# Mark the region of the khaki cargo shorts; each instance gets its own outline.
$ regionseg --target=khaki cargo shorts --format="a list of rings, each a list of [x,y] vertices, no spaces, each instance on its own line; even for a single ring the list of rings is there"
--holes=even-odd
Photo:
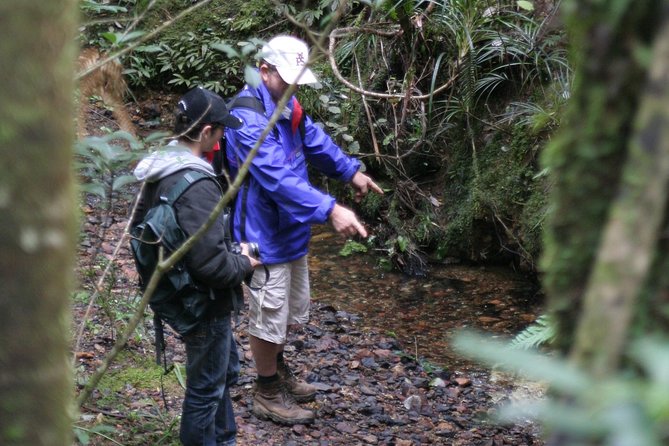
[[[260,339],[277,344],[282,344],[286,342],[287,329],[289,325],[304,324],[309,320],[310,296],[307,255],[291,262],[266,266],[269,273],[268,278],[264,268],[260,267],[256,269],[250,284],[249,323],[249,334]]]

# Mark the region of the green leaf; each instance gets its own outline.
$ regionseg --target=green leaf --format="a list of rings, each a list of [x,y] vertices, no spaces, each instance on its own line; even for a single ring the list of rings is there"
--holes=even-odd
[[[604,425],[601,420],[581,408],[576,407],[572,405],[568,406],[549,400],[536,402],[523,401],[513,404],[505,405],[500,408],[496,418],[504,422],[524,422],[528,419],[536,419],[541,420],[553,428],[559,427],[573,434],[581,436],[588,436],[600,434],[604,431]]]
[[[400,252],[407,252],[407,251],[409,247],[409,242],[407,238],[403,236],[398,236],[396,240],[399,248]]]
[[[215,43],[211,45],[211,48],[217,51],[225,53],[229,58],[238,58],[240,55],[238,51],[235,48],[228,44],[224,43]]]
[[[106,162],[110,161],[114,156],[114,152],[112,148],[104,138],[98,137],[89,137],[84,139],[84,143],[88,148],[92,150],[97,154],[99,159]]]
[[[518,7],[519,7],[524,10],[528,11],[532,11],[534,10],[534,6],[532,2],[523,0],[518,0],[517,3]]]
[[[104,32],[106,33],[101,33],[101,36],[108,41],[113,45],[117,43],[118,41],[118,34],[110,32]]]
[[[139,52],[154,53],[161,52],[163,48],[159,45],[145,45],[143,46],[139,46],[134,49],[134,51]]]
[[[250,54],[254,53],[257,49],[255,45],[249,44],[241,47],[241,53],[243,56],[247,56]]]
[[[151,143],[168,137],[172,135],[168,132],[161,131],[157,131],[152,133],[145,138],[145,142],[147,143]]]
[[[184,390],[186,388],[185,375],[182,369],[183,366],[179,364],[175,364],[174,370],[176,378],[178,382]]]
[[[359,153],[360,149],[360,145],[358,141],[353,141],[352,143],[348,145],[347,149],[349,153],[354,154],[355,154]]]
[[[105,188],[102,184],[96,183],[85,183],[80,186],[81,191],[87,193],[97,196],[105,200],[107,194]]]
[[[526,328],[521,332],[515,336],[511,343],[512,348],[528,349],[535,348],[546,343],[550,343],[556,336],[556,323],[553,318],[547,314],[543,314],[537,318],[535,322]]]
[[[347,257],[355,253],[366,253],[368,249],[365,245],[355,241],[351,240],[347,240],[343,248],[339,251],[339,255],[343,257]]]
[[[85,10],[92,11],[97,13],[104,12],[109,12],[113,13],[122,12],[127,12],[127,9],[125,7],[108,5],[101,4],[95,1],[91,0],[82,0],[80,6],[82,10],[87,11]]]
[[[328,107],[328,109],[329,113],[337,114],[341,114],[341,110],[339,107],[333,106]]]
[[[507,371],[519,373],[530,379],[548,381],[558,390],[570,395],[576,395],[587,392],[595,383],[583,371],[564,361],[547,357],[538,353],[530,351],[513,349],[506,344],[485,336],[463,331],[454,338],[454,348],[466,356],[488,365],[499,367]]]
[[[116,178],[115,179],[112,186],[112,190],[116,191],[120,189],[124,186],[130,184],[135,183],[138,181],[135,177],[134,175],[123,175]]]
[[[244,76],[246,83],[254,87],[256,87],[260,84],[261,80],[260,76],[257,70],[253,67],[246,65],[244,71]]]
[[[75,426],[74,428],[74,432],[78,442],[83,446],[88,446],[90,443],[90,438],[89,433]]]
[[[669,387],[669,346],[656,339],[643,339],[634,343],[631,353],[638,363],[643,366],[654,382],[665,386]]]
[[[146,33],[143,31],[134,31],[127,34],[123,34],[119,36],[118,43],[127,42],[129,42],[138,38],[144,35]]]
[[[123,130],[117,130],[103,138],[107,141],[112,141],[118,139],[124,140],[132,145],[138,142],[135,136],[128,132]],[[117,146],[113,146],[121,151],[125,150],[122,148]]]

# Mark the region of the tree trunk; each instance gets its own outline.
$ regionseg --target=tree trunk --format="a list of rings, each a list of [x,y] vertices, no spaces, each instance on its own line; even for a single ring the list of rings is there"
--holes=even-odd
[[[573,345],[583,298],[613,199],[620,189],[621,173],[632,133],[632,129],[648,68],[639,54],[639,47],[650,47],[657,31],[660,2],[654,0],[590,1],[577,2],[572,0],[563,4],[564,17],[573,43],[572,60],[576,68],[570,105],[562,125],[562,133],[543,155],[543,162],[551,169],[554,185],[551,199],[552,211],[547,221],[542,267],[545,271],[544,284],[549,300],[549,310],[555,314],[559,329],[558,348],[566,353]]]
[[[649,78],[642,96],[634,134],[629,144],[628,157],[623,170],[620,190],[612,205],[609,220],[605,229],[602,243],[585,296],[583,312],[578,325],[576,341],[571,355],[580,364],[585,365],[597,375],[606,375],[616,370],[628,337],[628,330],[650,269],[651,263],[660,239],[660,228],[665,216],[669,181],[669,10],[666,9],[661,30],[655,41]]]
[[[71,417],[73,385],[69,363],[69,316],[68,293],[71,287],[76,238],[71,146],[74,126],[72,109],[77,1],[72,0],[23,0],[0,2],[0,58],[3,62],[0,77],[0,146],[2,160],[0,167],[0,340],[0,445],[71,445]]]

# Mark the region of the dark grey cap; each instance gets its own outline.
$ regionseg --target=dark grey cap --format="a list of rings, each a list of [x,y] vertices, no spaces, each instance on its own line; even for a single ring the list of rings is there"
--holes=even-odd
[[[196,125],[200,123],[205,124],[219,124],[229,128],[236,129],[241,127],[242,121],[229,113],[224,100],[217,94],[201,87],[196,87],[185,94],[179,101],[177,105],[177,118],[186,124]]]

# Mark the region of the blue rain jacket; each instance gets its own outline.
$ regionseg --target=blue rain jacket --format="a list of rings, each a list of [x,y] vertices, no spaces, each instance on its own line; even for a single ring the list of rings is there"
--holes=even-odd
[[[331,178],[349,182],[360,167],[360,162],[346,155],[319,126],[314,125],[310,117],[306,117],[304,143],[299,131],[291,129],[291,119],[294,106],[293,97],[278,122],[263,143],[252,163],[246,181],[248,188],[245,217],[245,240],[242,240],[241,225],[244,185],[237,195],[234,216],[234,236],[237,241],[258,242],[262,262],[269,264],[289,262],[307,254],[312,224],[326,222],[335,204],[335,199],[312,186],[308,177],[307,162]],[[239,96],[256,96],[265,106],[265,115],[243,108],[234,108],[231,112],[245,123],[239,130],[226,129],[226,152],[231,172],[234,175],[268,124],[268,118],[274,113],[275,105],[266,87],[262,83],[256,88],[246,85]]]

